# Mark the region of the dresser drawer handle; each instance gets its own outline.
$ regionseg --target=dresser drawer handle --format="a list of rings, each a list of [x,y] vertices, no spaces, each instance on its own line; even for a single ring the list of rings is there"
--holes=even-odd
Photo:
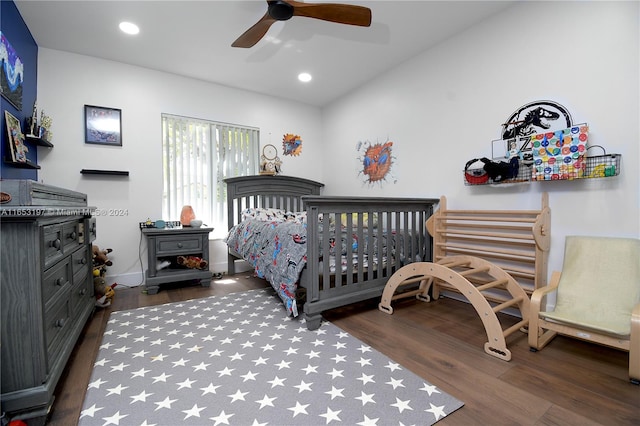
[[[183,246],[183,244],[179,242],[178,244],[177,242],[177,247],[180,248],[184,247]]]
[[[84,296],[86,293],[86,289],[82,289],[79,293],[80,296]]]
[[[86,258],[82,258],[78,260],[78,263],[83,265],[86,264]]]
[[[66,322],[65,319],[58,319],[55,323],[55,327],[60,328],[62,328]]]
[[[77,234],[74,230],[73,232],[71,232],[68,236],[69,239],[75,240],[77,238]]]
[[[56,249],[60,249],[61,245],[61,243],[60,239],[57,239],[50,242],[50,246],[56,248]]]
[[[64,277],[61,277],[56,280],[56,285],[58,286],[62,286],[66,281]]]

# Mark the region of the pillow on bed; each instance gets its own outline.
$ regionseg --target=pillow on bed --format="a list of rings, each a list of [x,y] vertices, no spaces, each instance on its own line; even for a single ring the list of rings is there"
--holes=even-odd
[[[305,211],[301,212],[286,212],[285,214],[287,219],[286,220],[301,224],[306,224],[307,222],[307,213],[308,212]]]
[[[253,219],[270,222],[283,222],[287,220],[287,214],[284,210],[272,208],[248,208],[242,211],[242,220]]]

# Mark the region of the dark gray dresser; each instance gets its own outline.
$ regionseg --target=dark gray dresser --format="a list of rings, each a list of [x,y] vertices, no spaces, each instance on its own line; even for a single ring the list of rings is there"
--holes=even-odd
[[[85,194],[26,180],[2,180],[0,184],[0,215],[1,379],[0,404],[4,420],[29,419],[28,424],[43,424],[53,402],[55,388],[78,338],[95,305],[92,275],[91,242],[95,239],[96,225]]]

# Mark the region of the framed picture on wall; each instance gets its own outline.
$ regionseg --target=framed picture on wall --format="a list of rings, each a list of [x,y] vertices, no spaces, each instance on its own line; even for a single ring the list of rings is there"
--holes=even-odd
[[[118,146],[122,146],[122,132],[121,111],[120,109],[97,106],[89,105],[85,105],[84,109],[85,121],[85,142],[89,144],[94,144]]]
[[[11,153],[11,160],[14,162],[20,162],[24,163],[27,162],[27,158],[26,154],[28,150],[24,143],[24,136],[22,132],[20,122],[17,118],[7,111],[5,109],[5,119],[8,136],[9,149]]]
[[[5,99],[19,111],[22,111],[23,89],[24,71],[25,66],[15,49],[7,39],[4,33],[0,32],[0,52],[2,52],[2,59],[0,62],[3,66],[2,80],[0,78],[0,93]]]

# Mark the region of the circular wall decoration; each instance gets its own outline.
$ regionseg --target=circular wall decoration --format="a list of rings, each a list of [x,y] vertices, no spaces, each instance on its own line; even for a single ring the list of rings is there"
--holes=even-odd
[[[302,138],[298,135],[288,133],[283,136],[283,154],[285,155],[296,156],[300,155],[302,148]]]
[[[281,171],[281,161],[277,154],[277,149],[273,144],[268,144],[263,147],[261,158],[260,169],[260,175],[275,175]]]
[[[512,114],[505,122],[502,126],[502,139],[506,140],[518,137],[526,136],[539,133],[543,133],[550,130],[557,130],[571,127],[573,125],[571,116],[567,109],[563,106],[553,101],[535,101],[521,107]]]
[[[540,100],[522,106],[509,116],[507,120],[502,124],[501,135],[502,140],[507,141],[508,149],[512,156],[517,153],[528,166],[533,158],[530,143],[531,135],[568,128],[573,125],[571,115],[565,107],[556,102],[545,100]]]

